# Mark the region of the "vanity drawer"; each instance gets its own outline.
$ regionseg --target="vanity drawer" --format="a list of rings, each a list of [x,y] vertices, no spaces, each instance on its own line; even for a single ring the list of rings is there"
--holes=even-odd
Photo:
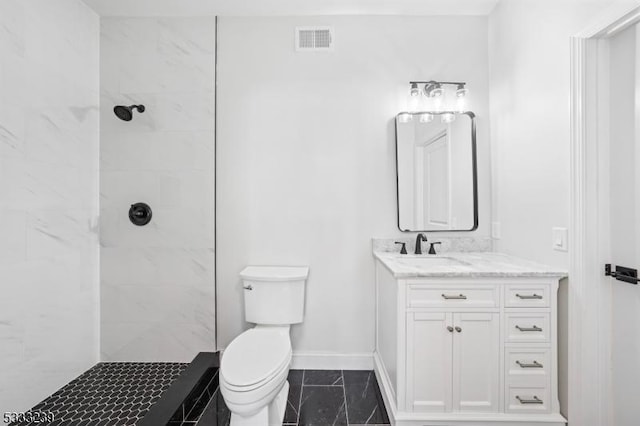
[[[548,307],[550,302],[549,298],[550,288],[548,284],[511,284],[505,286],[505,307]]]
[[[550,411],[550,392],[548,386],[535,386],[531,387],[517,386],[509,386],[506,393],[506,397],[505,406],[506,412],[513,413],[544,413]]]
[[[407,306],[415,308],[420,307],[424,308],[427,307],[496,307],[499,305],[499,297],[497,287],[492,285],[453,285],[409,284],[407,290]]]
[[[511,348],[506,348],[505,359],[506,374],[507,380],[528,380],[532,378],[538,378],[545,379],[549,377],[551,364],[550,363],[550,350],[545,348]]]
[[[505,328],[505,337],[507,342],[549,342],[550,338],[550,313],[506,313]]]

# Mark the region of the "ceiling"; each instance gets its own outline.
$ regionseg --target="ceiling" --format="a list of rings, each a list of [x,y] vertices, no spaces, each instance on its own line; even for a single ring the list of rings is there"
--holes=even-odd
[[[82,0],[101,16],[269,16],[319,15],[488,15],[499,0]]]

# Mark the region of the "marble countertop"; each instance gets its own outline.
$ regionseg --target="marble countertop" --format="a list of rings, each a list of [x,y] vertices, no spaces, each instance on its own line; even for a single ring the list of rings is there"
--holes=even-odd
[[[401,255],[397,253],[374,251],[374,256],[397,278],[426,277],[548,277],[563,278],[568,276],[568,272],[560,268],[552,267],[496,252],[452,252],[436,255]]]

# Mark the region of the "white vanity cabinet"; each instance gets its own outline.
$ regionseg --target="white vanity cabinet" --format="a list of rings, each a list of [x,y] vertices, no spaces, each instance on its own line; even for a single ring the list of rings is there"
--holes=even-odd
[[[488,312],[417,312],[407,313],[406,368],[406,407],[408,411],[419,412],[450,412],[455,411],[492,412],[498,409],[499,347],[499,314]]]
[[[376,351],[374,355],[375,369],[392,422],[398,425],[475,425],[564,425],[566,420],[559,414],[557,377],[558,373],[556,298],[559,282],[565,274],[558,272],[534,270],[508,274],[470,267],[448,270],[442,267],[440,272],[411,270],[376,256]]]

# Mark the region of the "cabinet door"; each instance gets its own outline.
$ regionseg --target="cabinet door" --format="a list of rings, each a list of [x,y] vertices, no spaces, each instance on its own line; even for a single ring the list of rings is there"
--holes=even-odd
[[[407,314],[407,410],[418,412],[446,412],[451,410],[452,356],[452,344],[453,332],[446,327],[453,327],[453,313],[430,313],[414,312]]]
[[[455,313],[453,320],[455,329],[453,343],[453,411],[494,412],[498,411],[499,393],[499,349],[500,345],[499,336],[499,313]]]

